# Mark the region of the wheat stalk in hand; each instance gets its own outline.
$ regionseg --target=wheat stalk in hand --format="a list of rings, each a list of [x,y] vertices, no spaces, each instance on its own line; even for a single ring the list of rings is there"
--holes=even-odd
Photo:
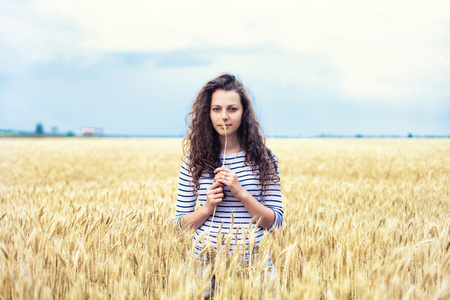
[[[227,144],[227,137],[226,126],[221,115],[219,115],[221,122],[225,132],[225,139],[224,152],[223,160],[222,162],[224,167],[225,163],[226,159],[225,159]],[[209,230],[210,233],[214,219],[217,206],[217,204],[214,208],[213,214]]]
[[[223,167],[225,164],[225,159],[227,144],[227,137],[226,126],[223,119],[222,119],[221,115],[219,115],[221,122],[225,132],[225,141],[224,150],[223,163]]]

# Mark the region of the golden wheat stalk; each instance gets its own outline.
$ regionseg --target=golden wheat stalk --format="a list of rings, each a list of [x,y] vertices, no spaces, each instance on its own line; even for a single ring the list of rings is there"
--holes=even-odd
[[[225,132],[225,140],[224,151],[223,162],[223,166],[225,165],[226,157],[225,159],[227,144],[227,137],[226,126],[221,116],[222,115],[219,115],[221,122]]]
[[[221,122],[225,132],[225,141],[224,150],[223,160],[222,162],[224,167],[225,163],[225,159],[227,144],[227,137],[226,126],[221,115],[219,115]],[[210,233],[214,219],[217,206],[217,204],[214,208],[214,209],[210,225],[209,229],[209,233]]]

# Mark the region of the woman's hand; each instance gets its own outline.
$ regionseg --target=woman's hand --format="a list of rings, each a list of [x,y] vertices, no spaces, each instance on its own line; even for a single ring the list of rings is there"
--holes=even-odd
[[[206,198],[206,202],[204,205],[206,209],[211,213],[209,214],[213,213],[214,209],[216,205],[222,202],[224,196],[223,191],[223,184],[218,182],[214,182],[212,185],[207,188]]]
[[[214,173],[216,173],[214,180],[215,183],[220,183],[224,185],[227,185],[230,190],[234,196],[241,200],[241,194],[247,191],[240,184],[236,174],[234,171],[232,171],[225,166],[222,166],[216,169],[215,169]]]
[[[231,170],[224,166],[222,166],[214,171],[216,174],[213,182],[228,186],[233,195],[241,201],[249,213],[251,217],[255,219],[258,222],[260,219],[260,226],[264,228],[269,229],[273,224],[275,216],[274,211],[270,208],[265,206],[253,197],[251,193],[241,186],[235,172]]]

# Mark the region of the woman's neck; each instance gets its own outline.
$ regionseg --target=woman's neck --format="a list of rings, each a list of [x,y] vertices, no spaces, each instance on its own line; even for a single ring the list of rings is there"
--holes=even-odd
[[[226,154],[230,154],[237,153],[242,150],[241,149],[240,143],[238,138],[237,135],[232,135],[234,136],[228,136],[227,139],[227,144],[226,149],[225,148],[225,136],[220,136],[219,138],[221,145],[221,152],[223,155],[224,151],[225,150],[226,150]]]

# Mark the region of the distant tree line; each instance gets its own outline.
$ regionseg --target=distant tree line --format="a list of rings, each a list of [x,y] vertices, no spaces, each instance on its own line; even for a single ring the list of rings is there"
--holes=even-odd
[[[45,135],[44,134],[44,128],[42,123],[40,122],[36,124],[35,134],[39,136]],[[65,133],[65,136],[75,136],[75,135],[72,131],[68,131],[66,135]],[[50,135],[59,135],[56,132],[58,131],[56,130],[55,129],[53,134]]]

